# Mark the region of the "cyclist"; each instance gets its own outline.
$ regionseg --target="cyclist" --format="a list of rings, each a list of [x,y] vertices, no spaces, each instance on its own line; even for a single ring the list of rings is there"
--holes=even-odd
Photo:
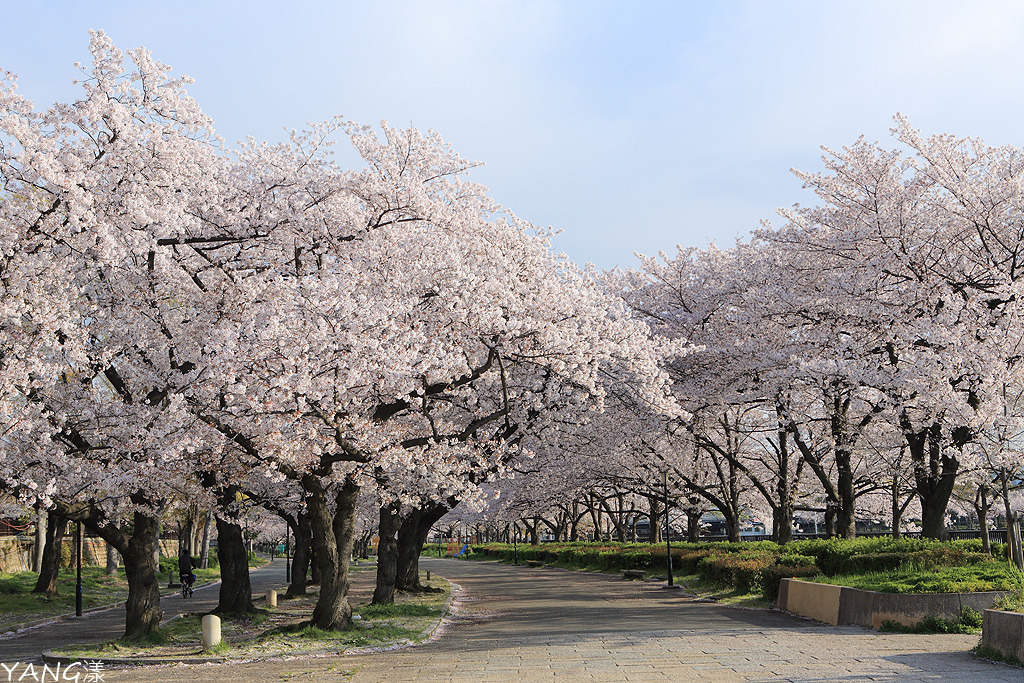
[[[192,585],[195,581],[195,575],[192,570],[194,566],[190,555],[186,552],[182,552],[179,556],[178,560],[179,570],[179,578],[183,588],[183,593],[190,594]]]

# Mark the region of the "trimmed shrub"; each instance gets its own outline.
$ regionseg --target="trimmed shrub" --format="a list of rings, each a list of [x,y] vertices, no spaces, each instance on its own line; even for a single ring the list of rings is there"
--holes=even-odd
[[[776,565],[764,568],[761,573],[761,594],[768,601],[777,602],[782,578],[810,579],[821,574],[817,566],[790,566]]]
[[[782,567],[808,567],[815,568],[816,573],[818,571],[816,567],[815,558],[810,556],[795,554],[785,554],[778,557],[778,565]]]

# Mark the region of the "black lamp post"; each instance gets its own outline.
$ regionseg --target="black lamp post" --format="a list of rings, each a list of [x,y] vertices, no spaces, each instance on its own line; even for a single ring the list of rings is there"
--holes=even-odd
[[[668,470],[662,470],[662,479],[665,503],[665,532],[667,555],[667,586],[674,586],[670,538],[669,501],[667,488],[668,476]]]
[[[290,585],[291,581],[290,566],[290,528],[286,523],[286,540],[285,544],[286,566],[286,579]]]
[[[82,571],[82,555],[83,547],[82,524],[79,520],[76,525],[75,543],[76,545],[76,569],[77,573],[76,586],[76,616],[81,617],[83,614],[83,594]]]
[[[514,561],[514,565],[518,566],[517,546],[518,528],[518,524],[513,524],[513,541]]]

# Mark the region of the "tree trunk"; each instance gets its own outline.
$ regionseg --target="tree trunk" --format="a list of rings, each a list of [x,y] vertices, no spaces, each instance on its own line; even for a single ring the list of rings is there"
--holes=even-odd
[[[161,523],[158,519],[156,522],[155,535],[155,541],[152,547],[153,558],[153,562],[157,572],[159,574],[159,569],[161,553],[160,541]],[[173,582],[175,571],[173,569],[169,572],[172,582]]]
[[[208,510],[205,514],[205,521],[203,527],[203,532],[201,544],[200,561],[200,568],[206,569],[209,568],[209,561],[211,534],[214,521],[213,513]]]
[[[192,532],[192,521],[189,516],[183,523],[179,525],[178,540],[178,556],[185,554],[193,557],[193,549],[191,544]]]
[[[380,510],[378,556],[377,562],[376,585],[371,604],[378,605],[393,604],[396,587],[398,566],[398,536],[402,523],[400,512],[400,504],[395,503],[382,506]]]
[[[1000,471],[1000,476],[1006,521],[1006,531],[1009,560],[1019,569],[1024,569],[1024,550],[1021,546],[1021,536],[1019,530],[1019,522],[1016,515],[1012,510],[1009,494],[1008,470],[1004,467]]]
[[[662,533],[663,508],[660,501],[657,497],[652,496],[648,498],[649,504],[649,514],[648,514],[650,529],[650,543],[659,543],[663,540]]]
[[[395,589],[399,591],[418,592],[424,590],[419,580],[418,558],[421,551],[425,534],[421,537],[420,532],[427,510],[418,508],[411,511],[401,520],[397,538]],[[426,528],[429,533],[430,524]]]
[[[49,597],[57,595],[57,584],[61,562],[63,539],[66,532],[68,520],[57,515],[53,512],[48,512],[45,528],[45,536],[39,574],[33,593],[41,593]]]
[[[913,463],[916,491],[920,499],[922,510],[922,537],[939,539],[945,536],[945,513],[955,485],[959,462],[955,456],[950,456],[942,446],[942,424],[936,421],[925,430],[912,431],[910,421],[904,412],[901,416],[901,426]]]
[[[302,478],[303,488],[307,495],[307,504],[317,561],[320,571],[321,586],[319,598],[312,614],[311,625],[324,630],[339,630],[352,628],[352,609],[347,599],[348,587],[348,574],[354,536],[356,505],[359,489],[354,480],[349,476],[335,494],[335,511],[332,516],[327,503],[326,492],[315,475],[307,475]]]
[[[240,526],[217,516],[215,520],[218,536],[217,554],[221,579],[218,605],[212,612],[220,615],[233,614],[253,614],[256,610],[252,600],[252,592],[249,572],[248,557]]]
[[[106,550],[106,574],[112,576],[117,575],[117,572],[119,564],[119,554],[116,548],[108,542],[105,544]],[[119,528],[119,523],[115,521],[111,524],[116,528]]]
[[[317,551],[315,545],[311,544],[309,550],[310,561],[309,578],[309,584],[319,586],[321,582],[320,564],[317,558]]]
[[[892,536],[895,540],[901,538],[901,528],[903,507],[899,500],[900,489],[898,475],[894,472],[890,493],[891,497],[892,515]]]
[[[201,512],[197,508],[194,513],[192,524],[191,546],[190,553],[193,556],[198,557],[201,553],[203,537],[206,530],[205,525],[200,523],[205,514]]]
[[[398,559],[396,585],[397,590],[411,592],[423,592],[427,590],[419,581],[419,558],[433,525],[451,509],[445,505],[432,505],[418,510],[403,520],[398,537]]]
[[[594,535],[593,540],[598,543],[602,540],[601,536],[602,518],[598,503],[595,500],[596,496],[588,495],[587,500],[588,510],[590,514],[594,529]]]
[[[46,545],[47,517],[47,512],[40,508],[36,511],[35,541],[33,549],[32,562],[32,571],[39,574],[41,571],[44,550]]]
[[[729,542],[740,542],[740,519],[738,514],[735,514],[730,511],[728,513],[724,513],[725,517],[727,533]]]
[[[979,488],[976,500],[975,509],[978,516],[979,525],[984,553],[991,554],[991,546],[990,535],[988,525],[988,515],[991,503],[988,497],[988,486],[982,483]]]
[[[159,586],[157,572],[158,565],[154,560],[158,538],[158,520],[136,511],[133,516],[133,532],[127,543],[127,553],[122,553],[129,590],[126,605],[126,627],[124,637],[128,640],[139,640],[158,630],[161,617]]]
[[[285,597],[291,598],[306,595],[307,591],[307,574],[311,560],[311,531],[308,517],[305,512],[300,512],[297,517],[297,523],[293,528],[294,541],[291,568],[291,575],[288,579],[290,583]]]
[[[691,543],[699,543],[700,521],[702,515],[701,510],[696,508],[689,507],[684,510],[687,517],[687,541]]]
[[[775,486],[777,499],[772,507],[773,519],[773,540],[780,545],[788,543],[793,539],[793,521],[795,510],[795,500],[797,489],[796,481],[799,481],[803,460],[798,461],[796,468],[795,477],[790,475],[790,464],[789,434],[785,425],[785,412],[777,400],[776,405],[776,415],[778,422],[776,437],[778,441],[778,475]]]
[[[838,471],[837,484],[838,504],[835,510],[836,522],[836,532],[840,537],[851,539],[856,537],[855,514],[856,502],[854,488],[854,478],[852,468],[852,454],[847,450],[837,448],[835,455]]]
[[[827,538],[832,538],[836,537],[836,529],[837,507],[832,501],[826,502],[826,507],[824,515],[824,520],[825,530]]]

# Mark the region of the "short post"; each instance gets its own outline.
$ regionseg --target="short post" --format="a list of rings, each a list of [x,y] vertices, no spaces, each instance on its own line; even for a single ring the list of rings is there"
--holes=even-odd
[[[221,621],[218,616],[210,614],[202,617],[202,643],[204,650],[211,650],[221,643]]]
[[[430,571],[430,570],[426,570],[426,580],[429,584],[431,576]]]
[[[272,589],[266,592],[266,607],[277,607],[277,591]]]

